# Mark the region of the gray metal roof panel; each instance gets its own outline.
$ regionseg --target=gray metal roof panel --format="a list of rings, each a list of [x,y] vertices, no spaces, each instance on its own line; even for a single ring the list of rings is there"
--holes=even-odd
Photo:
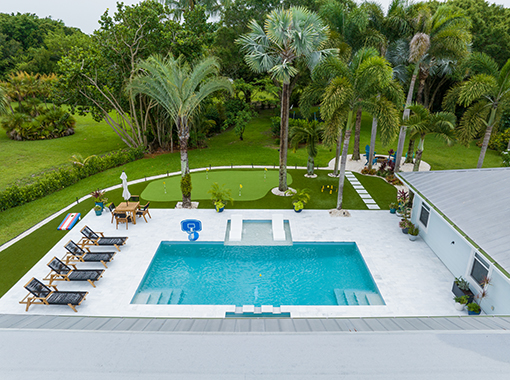
[[[399,175],[453,222],[462,231],[505,269],[510,271],[510,179],[510,168],[496,168],[492,169],[480,169],[400,173]]]

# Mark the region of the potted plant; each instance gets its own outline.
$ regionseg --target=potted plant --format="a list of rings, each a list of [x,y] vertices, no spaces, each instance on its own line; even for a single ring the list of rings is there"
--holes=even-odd
[[[478,315],[481,313],[481,309],[479,305],[475,302],[472,302],[467,304],[467,308],[469,316],[470,315]]]
[[[297,189],[295,190],[290,189],[285,193],[292,196],[292,200],[294,211],[299,213],[303,210],[305,205],[309,202],[310,198],[309,190],[307,189]]]
[[[403,219],[401,219],[400,223],[399,221],[399,226],[404,234],[408,234],[409,226],[410,222],[405,218]]]
[[[464,296],[458,296],[454,297],[455,304],[455,308],[461,312],[468,303],[468,301],[469,297],[466,295],[462,295]]]
[[[107,201],[107,199],[105,196],[105,192],[98,189],[94,191],[91,194],[92,197],[95,198],[95,205],[101,207],[101,211],[102,211],[104,207],[104,203],[108,202]]]
[[[390,213],[393,214],[395,214],[397,209],[397,203],[393,202],[389,204]]]
[[[103,210],[102,206],[96,204],[94,207],[94,210],[96,214],[96,216],[100,216],[102,214],[102,210]]]
[[[232,204],[234,200],[231,195],[231,190],[225,188],[225,184],[220,187],[217,182],[214,182],[208,192],[211,196],[211,201],[212,199],[214,205],[217,212],[222,212],[224,209],[227,202],[231,201]]]
[[[468,298],[468,303],[472,302],[474,298],[474,294],[471,291],[469,286],[469,282],[466,280],[461,276],[455,278],[452,288],[452,293],[456,296],[458,296],[467,295],[469,299]]]
[[[412,241],[416,240],[419,234],[419,227],[410,222],[409,223],[408,231],[409,239],[410,240]]]

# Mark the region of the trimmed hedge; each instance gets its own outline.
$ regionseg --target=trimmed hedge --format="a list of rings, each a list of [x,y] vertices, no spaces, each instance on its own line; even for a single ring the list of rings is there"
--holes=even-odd
[[[14,185],[10,186],[0,193],[0,212],[13,207],[19,206],[43,197],[76,183],[82,179],[108,169],[113,168],[143,158],[144,152],[143,148],[132,149],[116,151],[103,156],[95,157],[89,161],[83,166],[68,167],[49,172],[40,177],[35,183],[23,186]]]

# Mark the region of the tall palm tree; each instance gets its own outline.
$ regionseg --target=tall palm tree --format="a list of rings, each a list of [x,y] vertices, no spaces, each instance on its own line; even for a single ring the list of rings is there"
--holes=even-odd
[[[281,105],[279,190],[284,191],[288,190],[287,183],[288,124],[291,89],[291,79],[298,74],[298,69],[294,66],[299,58],[305,59],[307,65],[311,70],[326,57],[335,53],[336,49],[324,49],[329,36],[329,27],[322,21],[318,15],[302,7],[290,7],[292,8],[274,10],[267,15],[263,28],[254,19],[249,23],[250,32],[240,37],[236,42],[241,45],[242,49],[246,54],[245,59],[251,70],[255,72],[270,72],[272,78],[282,82]]]
[[[155,100],[160,106],[164,108],[176,126],[179,139],[181,163],[181,174],[183,178],[189,174],[189,166],[187,148],[190,135],[190,123],[193,116],[199,112],[199,108],[204,99],[213,93],[220,90],[227,90],[233,92],[229,79],[218,76],[220,68],[218,61],[214,58],[204,58],[192,66],[186,63],[182,57],[175,59],[171,57],[164,58],[157,56],[152,56],[138,65],[139,73],[132,81],[128,90],[132,90],[132,96],[143,94]],[[187,208],[191,207],[190,194],[183,194],[183,207]]]
[[[442,112],[430,113],[430,111],[422,105],[416,104],[409,107],[411,114],[408,120],[408,127],[410,130],[410,139],[419,139],[413,171],[419,171],[419,167],[424,149],[424,140],[427,135],[433,135],[442,139],[450,146],[454,140],[454,132],[456,121],[456,117],[453,113],[447,112]]]
[[[338,60],[337,69],[341,74],[335,77],[325,89],[321,104],[321,116],[326,120],[346,120],[343,147],[343,151],[340,168],[337,209],[342,209],[343,192],[348,146],[354,122],[356,110],[361,106],[369,112],[375,113],[377,106],[370,94],[382,92],[384,88],[388,86],[392,80],[392,70],[388,61],[378,55],[374,49],[361,49],[355,55],[350,65]],[[395,118],[395,125],[398,125]]]
[[[290,127],[290,143],[293,149],[296,150],[300,143],[305,143],[307,148],[308,157],[307,164],[307,176],[314,176],[314,159],[318,154],[317,146],[322,136],[323,126],[317,120],[309,121],[302,119],[298,119],[295,124]]]
[[[492,58],[482,53],[473,53],[469,60],[473,68],[479,73],[472,76],[464,82],[450,90],[446,95],[443,106],[448,109],[454,110],[454,105],[458,104],[467,108],[460,121],[458,138],[466,144],[485,130],[480,156],[477,165],[477,169],[482,167],[484,159],[492,132],[500,124],[502,113],[510,108],[510,58],[500,71],[498,65]]]
[[[410,83],[406,101],[406,106],[403,117],[403,124],[400,130],[399,139],[396,156],[395,172],[399,171],[407,129],[406,122],[409,116],[409,110],[407,107],[412,104],[415,84],[419,73],[421,69],[433,60],[444,58],[459,60],[468,54],[469,44],[471,40],[469,18],[462,12],[447,5],[440,5],[432,17],[427,16],[426,8],[422,9],[415,23],[416,27],[416,32],[409,43],[409,62],[415,65]]]

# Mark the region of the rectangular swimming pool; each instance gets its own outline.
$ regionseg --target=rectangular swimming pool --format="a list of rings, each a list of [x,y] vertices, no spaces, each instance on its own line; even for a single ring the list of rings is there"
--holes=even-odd
[[[295,243],[291,246],[227,246],[219,242],[162,242],[145,274],[132,301],[136,304],[230,305],[271,305],[275,306],[286,305],[357,305],[384,304],[376,285],[355,243]]]

